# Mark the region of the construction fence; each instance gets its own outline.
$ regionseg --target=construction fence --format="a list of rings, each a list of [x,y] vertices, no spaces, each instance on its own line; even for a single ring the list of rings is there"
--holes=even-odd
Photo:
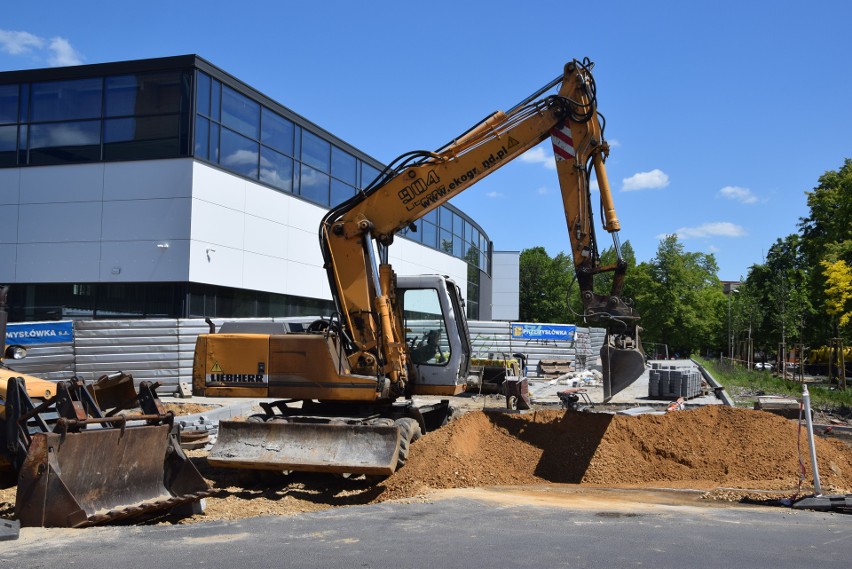
[[[63,324],[72,332],[56,339],[46,335],[47,342],[32,342],[27,345],[28,354],[25,359],[8,363],[14,370],[53,380],[65,380],[78,376],[86,380],[94,380],[102,375],[121,371],[132,375],[136,381],[156,381],[164,386],[163,393],[183,382],[191,382],[194,349],[197,335],[210,331],[204,319],[139,319],[135,320],[83,320],[41,324]],[[512,337],[511,322],[468,321],[475,359],[509,359],[519,352],[526,357],[527,376],[540,377],[543,362],[559,362],[572,369],[582,369],[595,364],[605,337],[604,329],[577,327],[571,340],[525,340]],[[293,318],[274,319],[244,319],[245,322],[294,322]],[[217,330],[225,319],[213,319]]]

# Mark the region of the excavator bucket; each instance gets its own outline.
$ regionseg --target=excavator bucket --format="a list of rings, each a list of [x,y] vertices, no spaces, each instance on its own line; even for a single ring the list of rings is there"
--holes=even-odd
[[[181,449],[173,413],[165,412],[156,394],[156,384],[140,382],[138,401],[142,413],[117,414],[116,409],[106,411],[98,406],[84,381],[75,378],[67,382],[52,383],[30,378],[29,385],[24,377],[11,377],[7,382],[0,440],[12,467],[17,470],[16,516],[23,526],[81,527],[163,511],[173,511],[177,506],[188,505],[181,513],[198,511],[194,503],[211,494],[210,487]]]
[[[398,427],[391,425],[381,425],[309,423],[274,421],[260,422],[240,421],[221,421],[217,441],[208,454],[208,461],[212,466],[266,470],[362,474],[387,476],[393,473],[398,463],[401,436]]]
[[[120,410],[133,407],[138,405],[138,394],[134,386],[133,376],[119,372],[111,375],[103,375],[91,384],[87,385],[87,390],[91,393],[98,405],[102,409],[113,409]]]
[[[604,403],[608,402],[614,396],[637,380],[646,370],[644,353],[635,349],[621,349],[606,345],[601,350],[601,354],[604,394]]]
[[[639,327],[632,329],[629,334],[616,334],[608,333],[600,353],[602,368],[604,394],[603,403],[609,402],[617,394],[636,381],[646,371],[645,356],[639,337]]]
[[[208,485],[182,452],[167,424],[113,428],[90,429],[78,432],[34,434],[25,460],[19,473],[15,512],[23,526],[67,527],[81,527],[173,508],[180,505],[196,501],[210,493]]]

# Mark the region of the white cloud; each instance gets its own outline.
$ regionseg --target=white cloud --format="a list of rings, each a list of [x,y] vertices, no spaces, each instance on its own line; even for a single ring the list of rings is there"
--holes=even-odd
[[[721,250],[717,247],[713,245],[709,245],[707,248],[707,251],[711,253],[715,253],[720,251]]]
[[[542,164],[548,169],[555,170],[556,166],[554,158],[552,154],[545,151],[543,147],[539,146],[528,151],[520,156],[521,161],[530,164]]]
[[[83,62],[83,57],[73,47],[67,39],[60,37],[55,37],[49,40],[24,31],[0,30],[0,50],[11,55],[33,55],[38,60],[46,62],[50,66],[63,66],[78,65]]]
[[[545,195],[549,193],[549,191],[547,187],[545,186],[540,186],[536,191],[538,195]]]
[[[598,192],[600,191],[599,184],[596,178],[592,178],[590,181],[590,188],[591,192]]]
[[[501,193],[496,191],[486,192],[486,197],[493,198],[498,198],[503,196],[504,194]]]
[[[750,189],[736,186],[726,186],[719,190],[719,194],[720,196],[730,200],[738,201],[745,204],[753,204],[758,201],[757,197],[752,193]]]
[[[81,56],[71,45],[66,38],[56,37],[51,39],[49,46],[49,50],[51,54],[48,59],[48,63],[52,66],[67,66],[80,65],[84,59]]]
[[[620,141],[616,139],[607,139],[606,141],[612,149],[613,148],[620,147],[621,145]]]
[[[622,191],[631,191],[647,189],[654,189],[663,188],[669,185],[669,176],[659,169],[655,169],[648,172],[639,172],[628,178],[623,179]]]
[[[674,233],[681,239],[714,237],[741,237],[746,235],[746,231],[741,226],[728,222],[710,222],[694,227],[685,227],[677,229]],[[662,234],[657,238],[663,238],[668,234]]]
[[[4,30],[0,29],[0,48],[2,51],[12,55],[18,55],[31,52],[34,49],[41,49],[44,45],[44,40],[34,35],[27,32]]]

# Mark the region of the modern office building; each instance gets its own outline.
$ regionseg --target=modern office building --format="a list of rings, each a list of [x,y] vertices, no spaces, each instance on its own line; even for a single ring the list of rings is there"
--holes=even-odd
[[[196,55],[0,73],[0,277],[0,283],[10,283],[10,318],[20,321],[66,318],[255,317],[325,314],[332,308],[316,230],[328,208],[372,183],[384,165]],[[491,319],[491,243],[474,219],[449,204],[426,216],[391,247],[391,261],[398,274],[441,273],[456,279],[465,294],[470,319]]]

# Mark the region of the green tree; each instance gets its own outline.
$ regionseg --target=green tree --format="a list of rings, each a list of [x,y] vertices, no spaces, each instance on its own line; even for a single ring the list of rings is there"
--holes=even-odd
[[[725,300],[717,274],[719,269],[712,254],[687,252],[674,234],[661,240],[655,257],[649,262],[638,265],[632,275],[636,306],[641,316],[645,340],[668,345],[670,352],[686,355],[709,346],[720,328],[719,320]]]
[[[803,242],[803,249],[811,267],[816,268],[823,259],[835,260],[842,259],[848,264],[852,264],[852,189],[852,159],[846,158],[840,170],[827,172],[818,179],[819,185],[807,194],[807,203],[811,214],[800,220]]]
[[[826,278],[827,313],[835,320],[837,328],[846,328],[852,321],[852,268],[843,260],[841,259],[833,262],[822,260],[823,272]]]
[[[802,237],[801,250],[807,277],[807,297],[812,310],[808,312],[806,320],[808,336],[804,339],[814,346],[827,344],[830,338],[840,334],[840,330],[835,326],[837,319],[826,318],[827,314],[822,308],[828,306],[830,301],[825,292],[831,288],[827,281],[827,275],[822,269],[822,261],[833,263],[840,260],[852,266],[852,172],[852,159],[847,158],[839,170],[825,172],[818,180],[818,186],[806,194],[810,215],[799,220]]]
[[[572,320],[568,304],[568,290],[573,274],[572,262],[561,252],[552,259],[543,247],[535,247],[521,251],[519,265],[520,273],[519,316],[522,321],[533,322],[568,322]]]

